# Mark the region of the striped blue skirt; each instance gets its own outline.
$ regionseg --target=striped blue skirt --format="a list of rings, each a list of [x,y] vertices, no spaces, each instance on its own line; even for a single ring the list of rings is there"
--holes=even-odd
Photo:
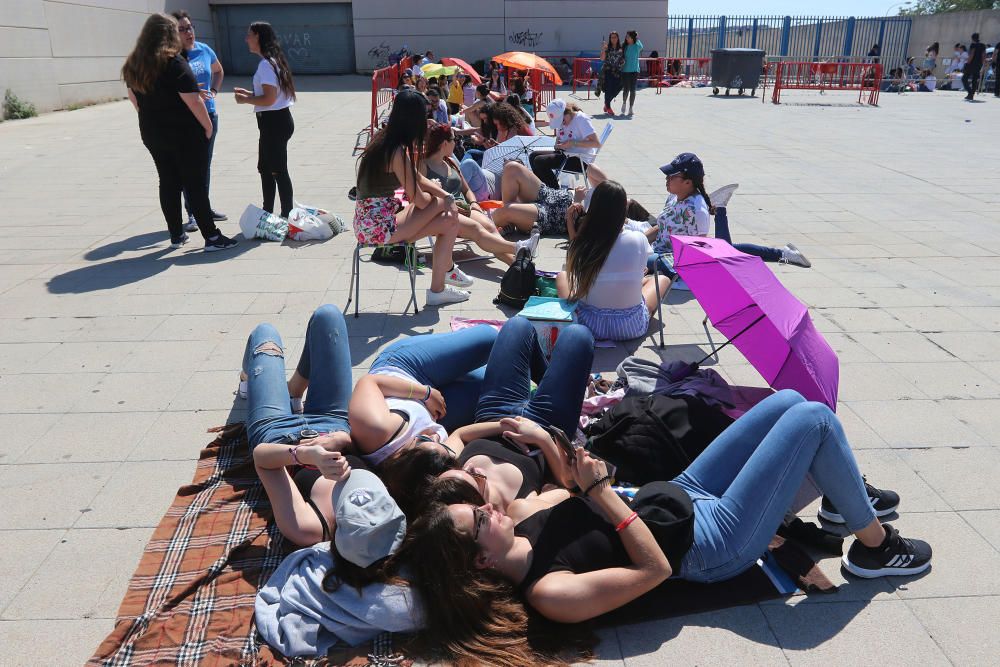
[[[604,308],[597,308],[580,301],[575,312],[578,321],[589,329],[597,340],[609,340],[622,341],[637,338],[645,335],[648,329],[650,315],[644,303],[639,303],[632,307],[622,309]]]

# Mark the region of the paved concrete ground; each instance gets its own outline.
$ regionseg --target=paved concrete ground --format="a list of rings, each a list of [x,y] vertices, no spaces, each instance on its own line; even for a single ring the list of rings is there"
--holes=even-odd
[[[997,100],[967,105],[954,93],[884,95],[881,109],[851,107],[849,95],[790,94],[781,108],[749,99],[711,98],[705,90],[674,90],[659,96],[641,91],[635,119],[619,121],[600,162],[635,196],[652,207],[664,199],[658,166],[680,151],[695,150],[706,162],[710,189],[734,180],[742,184],[730,206],[735,239],[779,244],[792,240],[814,260],[813,270],[775,266],[780,279],[805,302],[841,359],[840,415],[869,479],[903,494],[899,528],[934,543],[934,569],[916,580],[862,582],[851,578],[835,595],[764,604],[607,631],[601,647],[602,662],[628,665],[755,663],[985,664],[1000,655],[1000,491],[1000,416],[1000,238]],[[297,357],[307,316],[319,303],[345,304],[352,235],[309,247],[243,242],[235,252],[202,255],[198,242],[171,252],[157,204],[153,166],[138,137],[133,109],[124,102],[0,125],[0,593],[0,664],[81,664],[111,628],[116,610],[145,542],[179,486],[190,480],[207,427],[242,417],[233,396],[244,338],[258,321],[271,320],[285,334],[290,359]],[[363,79],[306,80],[295,114],[291,169],[298,199],[353,213],[345,195],[354,178],[353,141],[369,110]],[[400,335],[447,330],[451,315],[499,317],[491,302],[503,267],[494,261],[465,265],[479,280],[468,303],[403,317],[407,280],[396,268],[363,265],[362,317],[349,322],[356,373],[362,372],[381,348]],[[221,127],[213,173],[213,203],[232,218],[222,228],[233,234],[242,207],[259,199],[253,114],[226,98],[221,101]],[[693,359],[706,349],[698,304],[675,296],[666,318],[667,358]],[[763,384],[735,350],[726,350],[717,369],[736,383]],[[597,370],[610,371],[629,352],[657,356],[649,339],[598,353]],[[539,265],[557,270],[563,254],[546,239]],[[823,564],[836,581],[844,581],[835,558]],[[429,276],[419,277],[421,303]]]

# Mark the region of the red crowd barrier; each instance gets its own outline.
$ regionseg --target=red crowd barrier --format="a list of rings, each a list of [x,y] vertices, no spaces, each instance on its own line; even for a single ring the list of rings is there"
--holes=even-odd
[[[371,114],[369,130],[369,137],[372,137],[381,124],[383,118],[387,116],[392,104],[398,84],[400,68],[396,65],[373,71],[372,79],[371,102]]]
[[[689,81],[708,84],[711,79],[711,60],[707,58],[640,58],[640,76],[638,80],[646,82],[650,87],[655,87],[658,95],[662,88],[671,86],[683,81]],[[586,89],[586,99],[590,99],[590,91],[597,81],[601,60],[597,58],[575,58],[574,63],[572,86],[574,95],[578,89]]]
[[[533,70],[528,71],[529,80],[533,91],[534,91],[533,102],[535,120],[538,121],[540,117],[544,118],[547,106],[556,96],[556,87],[555,80],[547,73],[542,70]]]
[[[781,90],[858,91],[858,102],[878,106],[879,86],[882,76],[882,65],[877,63],[857,62],[778,62],[775,67],[772,100],[773,104],[780,104]]]

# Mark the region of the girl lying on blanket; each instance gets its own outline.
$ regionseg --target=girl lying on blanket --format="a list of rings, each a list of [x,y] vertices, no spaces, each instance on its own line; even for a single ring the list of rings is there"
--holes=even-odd
[[[668,277],[660,276],[658,289],[653,276],[646,276],[647,257],[652,250],[645,236],[640,232],[625,228],[627,199],[626,191],[618,182],[608,180],[594,188],[587,213],[583,216],[583,204],[574,204],[566,214],[576,231],[570,242],[565,270],[559,273],[556,280],[559,297],[579,303],[576,313],[579,322],[590,329],[598,340],[629,340],[646,334],[651,313],[656,310],[657,294],[665,294],[669,281]]]
[[[732,243],[728,225],[727,208],[728,201],[738,186],[734,184],[725,186],[708,196],[704,183],[705,171],[702,161],[692,153],[682,153],[660,169],[666,177],[666,186],[669,194],[663,209],[655,218],[635,202],[630,202],[629,217],[642,222],[630,223],[630,227],[644,232],[653,243],[654,254],[649,257],[649,271],[653,270],[653,263],[660,255],[672,253],[669,239],[670,235],[708,236],[711,215],[715,215],[716,237]],[[758,257],[768,262],[781,262],[807,268],[812,264],[791,242],[780,249],[742,243],[733,245],[737,250]],[[672,268],[661,261],[659,271],[669,276],[673,275]]]
[[[392,471],[402,469],[420,479],[425,475],[431,478],[453,466],[469,442],[482,438],[491,438],[516,429],[500,421],[508,417],[526,417],[543,426],[555,426],[571,434],[575,432],[593,358],[593,338],[586,328],[573,324],[561,332],[549,363],[544,358],[532,323],[517,316],[506,322],[499,334],[491,327],[480,326],[445,334],[416,336],[393,343],[376,359],[368,375],[358,381],[349,405],[350,434],[363,459],[370,465],[391,469],[387,476],[390,489],[406,512],[415,505],[407,501],[407,491],[422,486],[408,481],[394,482],[404,477]],[[437,462],[406,454],[415,449],[427,449],[438,454]],[[543,455],[555,465],[561,454],[553,450]],[[531,381],[538,383],[536,391],[531,393]]]
[[[824,490],[857,538],[842,561],[846,570],[862,578],[916,574],[929,568],[932,548],[924,542],[902,538],[892,526],[880,524],[838,418],[826,406],[805,401],[800,395],[787,389],[766,399],[726,430],[677,479],[645,485],[629,505],[610,488],[611,480],[605,463],[580,450],[571,462],[573,479],[583,493],[517,521],[490,503],[469,502],[470,485],[459,499],[431,504],[412,524],[405,548],[415,570],[415,584],[425,606],[428,625],[424,639],[444,647],[455,658],[506,653],[515,661],[531,664],[552,657],[535,655],[528,643],[524,611],[516,602],[515,590],[541,615],[562,623],[579,623],[626,605],[644,594],[665,592],[657,587],[671,576],[704,583],[724,581],[750,568],[765,550],[808,472]]]

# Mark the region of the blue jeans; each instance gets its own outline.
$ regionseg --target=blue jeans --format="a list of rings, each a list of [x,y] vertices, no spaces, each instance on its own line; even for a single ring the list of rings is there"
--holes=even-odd
[[[648,255],[647,260],[647,270],[651,276],[654,271],[654,264],[658,270],[660,275],[664,275],[672,279],[676,273],[661,254],[655,252]]]
[[[387,365],[404,371],[421,383],[436,388],[441,392],[446,404],[446,416],[439,422],[448,431],[474,422],[475,410],[486,371],[485,367],[497,338],[497,331],[492,326],[481,325],[449,333],[411,336],[394,342],[379,355],[371,367],[371,372]]]
[[[246,423],[251,448],[262,442],[276,442],[286,435],[296,433],[305,427],[321,432],[348,431],[348,405],[352,391],[352,371],[348,333],[342,312],[336,306],[327,304],[318,308],[311,317],[307,327],[303,350],[297,368],[298,373],[310,381],[302,416],[292,414],[285,372],[284,347],[277,331],[271,324],[259,324],[250,335],[245,351],[242,368],[248,377],[248,409]],[[259,350],[266,343],[273,343],[283,350],[281,354]]]
[[[213,128],[213,132],[207,147],[207,159],[208,165],[205,178],[206,192],[210,192],[210,184],[211,164],[214,153],[214,146],[218,130],[218,113],[209,113]],[[188,202],[187,192],[184,191],[185,210],[189,217],[193,215],[193,211]]]
[[[496,340],[488,363],[476,414],[476,422],[495,421],[505,417],[524,416],[542,425],[560,427],[571,439],[577,430],[581,408],[593,361],[594,349],[593,335],[586,327],[576,324],[564,328],[557,339],[550,362],[546,362],[533,325],[525,318],[517,316],[506,322]],[[539,385],[533,396],[530,387],[532,379]]]
[[[463,160],[468,159],[472,160],[476,163],[482,166],[482,161],[485,151],[480,149],[467,149],[463,157]]]
[[[759,257],[766,262],[779,262],[782,257],[782,252],[780,249],[745,243],[733,244],[730,233],[726,207],[717,207],[715,214],[715,237],[724,240],[732,245],[736,249],[743,253]]]
[[[459,165],[460,170],[467,183],[479,202],[495,198],[499,191],[498,176],[484,169],[467,153]]]
[[[862,478],[839,420],[826,405],[806,401],[798,392],[783,390],[759,403],[714,440],[674,482],[683,487],[693,500],[695,513],[694,542],[684,558],[679,574],[684,579],[706,583],[728,579],[751,567],[763,554],[808,473],[846,520],[846,526],[852,533],[870,524],[875,518]]]

